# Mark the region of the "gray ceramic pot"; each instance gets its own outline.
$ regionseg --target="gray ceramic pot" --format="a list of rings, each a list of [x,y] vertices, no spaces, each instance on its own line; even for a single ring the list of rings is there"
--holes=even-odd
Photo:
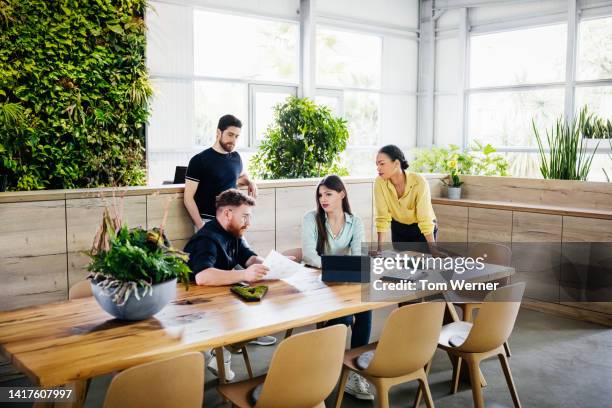
[[[461,197],[461,187],[450,187],[449,185],[448,190],[448,198],[451,199],[460,199]]]
[[[147,319],[157,313],[162,309],[171,301],[175,299],[176,295],[177,279],[173,279],[165,282],[153,285],[153,291],[152,295],[140,296],[140,301],[132,294],[123,306],[118,306],[107,293],[102,293],[106,291],[92,282],[92,288],[93,294],[102,308],[108,313],[120,320],[134,321]]]

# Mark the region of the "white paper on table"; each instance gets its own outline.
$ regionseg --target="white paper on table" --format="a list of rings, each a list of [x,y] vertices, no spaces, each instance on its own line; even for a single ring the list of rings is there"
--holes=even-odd
[[[264,279],[269,280],[284,279],[288,279],[296,273],[304,270],[304,267],[300,264],[289,259],[285,256],[272,249],[265,259],[263,265],[268,267],[269,269]]]

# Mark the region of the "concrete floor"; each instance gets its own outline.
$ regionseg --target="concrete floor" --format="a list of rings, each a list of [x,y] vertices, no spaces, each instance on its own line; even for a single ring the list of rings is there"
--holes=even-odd
[[[612,405],[612,329],[588,323],[522,309],[519,314],[510,342],[512,353],[510,365],[523,407],[562,407],[600,408]],[[456,395],[449,395],[451,372],[451,366],[445,353],[437,351],[429,377],[430,385],[436,407],[444,408],[473,406],[470,387],[464,384]],[[489,385],[483,390],[486,407],[513,407],[512,401],[505,382],[502,370],[497,359],[491,359],[482,363],[481,368]],[[390,397],[391,407],[411,406],[416,392],[416,382],[396,386],[391,390]],[[249,353],[255,375],[264,374],[275,347],[249,346]],[[101,407],[111,377],[105,376],[93,380],[86,402],[86,408]],[[216,378],[207,371],[205,385],[205,407],[230,407],[222,402],[215,389]],[[373,402],[357,400],[345,394],[342,407],[374,407]],[[247,377],[241,355],[234,355],[232,366],[239,380]],[[375,323],[372,337],[377,338],[387,311],[378,311],[375,316]],[[28,385],[26,380],[17,380],[0,386],[23,386]],[[327,399],[327,406],[334,406],[335,392]]]

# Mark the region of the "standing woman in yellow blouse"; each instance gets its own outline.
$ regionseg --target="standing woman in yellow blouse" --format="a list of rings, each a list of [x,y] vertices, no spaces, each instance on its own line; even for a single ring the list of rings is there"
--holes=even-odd
[[[407,171],[409,166],[401,149],[394,145],[388,145],[381,148],[377,154],[376,161],[378,176],[375,181],[374,187],[375,213],[376,228],[378,233],[378,245],[380,249],[385,235],[391,229],[391,237],[395,248],[397,243],[418,242],[427,242],[433,255],[437,252],[435,246],[437,231],[436,218],[432,206],[429,186],[424,177],[417,173]]]

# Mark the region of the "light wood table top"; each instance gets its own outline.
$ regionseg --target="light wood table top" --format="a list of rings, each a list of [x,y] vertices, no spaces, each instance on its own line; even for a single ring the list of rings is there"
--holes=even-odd
[[[0,313],[0,349],[16,367],[25,373],[40,386],[51,387],[89,378],[190,351],[200,351],[251,339],[256,337],[355,313],[394,305],[398,302],[361,302],[361,284],[326,284],[321,282],[319,270],[309,270],[287,282],[282,281],[267,282],[270,291],[261,302],[246,303],[230,293],[229,287],[203,287],[191,286],[187,292],[182,286],[178,288],[177,299],[152,318],[138,322],[119,322],[103,311],[93,297],[55,303]],[[490,280],[511,275],[515,270],[511,268],[494,266],[494,270],[486,273],[483,280]],[[413,292],[407,300],[417,299],[431,293]]]

